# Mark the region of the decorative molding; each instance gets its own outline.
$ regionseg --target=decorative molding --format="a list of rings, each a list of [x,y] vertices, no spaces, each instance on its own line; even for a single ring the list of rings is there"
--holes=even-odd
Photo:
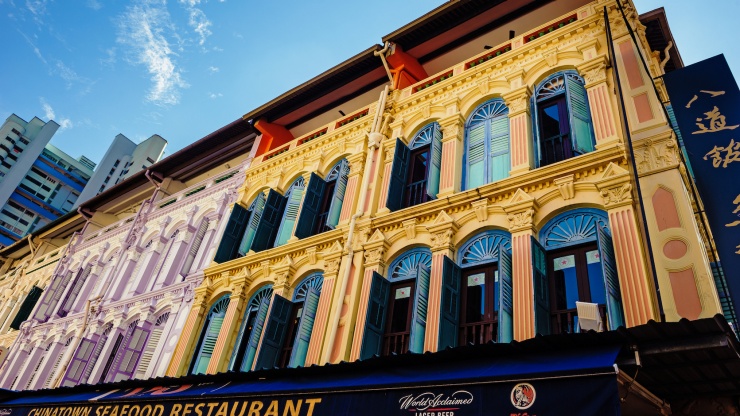
[[[638,171],[641,176],[644,175],[678,167],[679,163],[679,159],[677,146],[674,140],[670,137],[662,140],[655,140],[647,139],[641,142],[635,149],[635,155]]]
[[[584,79],[586,83],[586,89],[606,81],[607,77],[606,70],[609,64],[609,60],[606,56],[602,55],[576,66],[578,72]]]
[[[528,194],[519,187],[509,202],[509,203],[503,206],[509,222],[509,229],[511,233],[522,231],[530,231],[533,227],[533,223],[534,215],[539,206],[535,198]]]
[[[477,201],[472,202],[471,204],[476,216],[477,220],[480,222],[485,222],[488,217],[488,208],[489,202],[488,198],[484,198]]]
[[[575,196],[574,175],[572,174],[564,177],[554,179],[553,181],[556,186],[560,192],[561,196],[563,200],[569,200],[574,198]]]
[[[405,231],[406,235],[406,237],[410,240],[414,239],[416,236],[416,225],[418,221],[416,218],[412,218],[412,219],[404,221],[403,222],[403,227]]]
[[[529,110],[529,104],[532,93],[531,88],[527,85],[524,86],[505,94],[502,97],[509,110],[509,117],[511,118]]]
[[[432,223],[432,224],[426,227],[431,235],[431,245],[432,251],[449,250],[454,251],[455,247],[452,241],[455,234],[459,228],[459,225],[442,209]]]

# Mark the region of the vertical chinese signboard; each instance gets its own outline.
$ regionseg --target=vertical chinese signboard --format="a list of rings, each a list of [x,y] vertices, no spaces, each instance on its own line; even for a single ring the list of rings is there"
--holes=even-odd
[[[693,168],[698,189],[703,201],[723,268],[728,279],[727,284],[736,309],[740,304],[740,91],[723,54],[711,58],[664,75],[666,86],[690,162]]]

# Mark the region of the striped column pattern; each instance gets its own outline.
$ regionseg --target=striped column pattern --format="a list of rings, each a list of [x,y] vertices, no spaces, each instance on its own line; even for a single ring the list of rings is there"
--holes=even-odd
[[[237,331],[240,316],[244,308],[245,301],[245,297],[242,291],[234,292],[230,297],[230,301],[210,360],[206,373],[209,374],[215,374],[221,371],[225,370],[225,364],[229,362],[230,350],[228,347],[231,342],[234,335]]]
[[[331,300],[334,294],[335,277],[324,277],[323,283],[319,299],[319,303],[316,313],[310,341],[304,366],[308,367],[313,364],[320,364],[321,348],[324,342],[326,330],[331,304]],[[328,348],[331,346],[325,346]]]
[[[597,145],[617,139],[617,134],[614,119],[614,115],[609,94],[607,90],[607,85],[605,81],[594,86],[587,86],[587,91],[590,109]]]
[[[350,354],[350,361],[355,361],[359,359],[363,338],[367,312],[367,308],[369,300],[370,288],[372,281],[372,273],[379,270],[379,266],[375,266],[366,268],[363,275],[362,287],[359,299],[357,317],[351,351]]]
[[[454,192],[456,183],[455,179],[455,175],[458,165],[456,162],[457,149],[460,141],[456,139],[444,141],[442,144],[442,154],[439,191],[440,194],[450,194]]]
[[[441,295],[442,283],[443,261],[444,257],[448,254],[447,251],[433,253],[429,287],[428,303],[425,338],[424,352],[437,352],[439,342],[438,340],[440,317]]]
[[[355,200],[356,200],[357,186],[359,182],[359,175],[354,175],[349,177],[347,183],[344,197],[344,201],[341,209],[339,222],[348,221],[351,217]]]
[[[531,126],[530,117],[528,112],[521,112],[514,115],[510,115],[510,133],[511,159],[512,171],[526,171],[530,169],[531,165],[529,156],[531,153],[530,149],[533,144],[530,138]]]
[[[174,352],[170,363],[166,373],[167,377],[176,377],[184,374],[188,363],[184,360],[184,356],[190,345],[195,342],[194,338],[196,335],[192,333],[200,329],[201,318],[207,310],[203,302],[194,302],[193,306],[190,312],[180,335],[177,346]]]
[[[534,294],[531,238],[533,232],[529,231],[512,234],[512,257],[513,291],[514,339],[518,342],[535,337],[534,306]]]
[[[390,160],[386,163],[385,163],[383,176],[380,190],[379,199],[379,205],[380,209],[386,208],[387,196],[392,166],[392,156]]]

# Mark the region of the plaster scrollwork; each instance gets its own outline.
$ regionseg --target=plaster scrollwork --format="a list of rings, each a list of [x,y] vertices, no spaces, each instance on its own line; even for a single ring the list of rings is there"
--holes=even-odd
[[[657,142],[646,140],[645,145],[636,151],[635,154],[637,164],[638,172],[642,174],[650,173],[659,170],[678,166],[678,160],[677,147],[674,141],[670,139]]]
[[[558,55],[558,49],[554,48],[543,53],[543,58],[548,66],[548,67],[552,68],[556,66],[557,65],[559,60]]]
[[[523,211],[510,213],[507,216],[509,223],[509,227],[511,230],[527,228],[531,228],[533,225],[534,209],[530,208]]]
[[[481,199],[483,200],[476,201],[471,204],[475,213],[476,217],[479,222],[483,222],[487,220],[488,216],[488,202],[489,202],[488,198]]]
[[[364,156],[361,152],[357,154],[347,158],[348,164],[349,162],[350,171],[349,175],[351,176],[356,175],[362,173],[364,168],[365,162]]]
[[[389,146],[385,145],[384,150],[385,163],[389,164],[393,162],[395,150],[395,145]]]
[[[338,273],[341,262],[341,258],[333,258],[331,259],[325,259],[324,262],[324,271],[325,275],[333,275]]]
[[[606,80],[606,63],[602,62],[587,70],[582,74],[585,80],[587,85],[601,82]]]
[[[446,249],[454,250],[454,245],[452,242],[452,238],[456,232],[451,228],[432,234],[431,237],[431,245],[432,251],[436,251]]]
[[[365,249],[364,253],[365,264],[376,264],[382,262],[384,252],[383,248],[375,248],[373,249]]]
[[[632,198],[631,191],[633,186],[629,183],[625,183],[620,186],[609,188],[600,189],[600,193],[603,199],[605,207],[610,208],[617,206],[628,204],[632,202]]]
[[[521,97],[514,98],[507,102],[507,107],[509,107],[510,112],[514,113],[523,111],[527,109],[528,105],[528,101],[525,97],[519,96]]]
[[[568,200],[575,197],[574,174],[573,176],[572,174],[564,177],[556,178],[553,182],[557,187],[560,193],[563,200]]]

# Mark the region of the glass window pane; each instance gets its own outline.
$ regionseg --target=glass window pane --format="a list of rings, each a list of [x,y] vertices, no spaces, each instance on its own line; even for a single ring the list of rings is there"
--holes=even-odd
[[[486,305],[485,298],[486,278],[485,273],[476,273],[468,276],[466,280],[466,300],[465,323],[481,322],[484,318]]]
[[[393,315],[391,319],[390,333],[402,332],[406,331],[407,327],[408,316],[408,312],[410,304],[410,297],[406,296],[408,297],[396,298],[393,302]]]
[[[543,108],[541,114],[541,119],[540,121],[541,125],[542,139],[560,135],[561,130],[559,112],[559,106],[557,102]]]
[[[601,304],[605,304],[606,302],[605,290],[602,266],[601,263],[600,254],[598,250],[593,250],[586,253],[586,258],[591,298],[591,302]]]
[[[578,293],[578,284],[577,280],[574,254],[553,259],[553,268],[555,276],[556,294],[557,309],[572,309],[576,307],[575,302],[579,300]]]

